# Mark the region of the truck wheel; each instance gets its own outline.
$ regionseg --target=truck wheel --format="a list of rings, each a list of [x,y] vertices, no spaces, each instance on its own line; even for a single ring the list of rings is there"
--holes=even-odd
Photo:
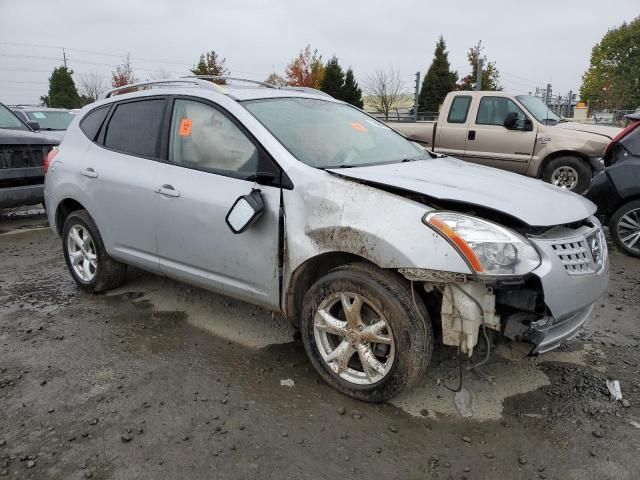
[[[610,231],[616,245],[628,255],[636,257],[640,257],[640,200],[635,200],[622,205],[613,215],[610,222]]]
[[[430,360],[433,347],[433,335],[430,320],[426,309],[420,298],[416,294],[414,303],[409,285],[390,273],[363,263],[354,263],[333,270],[313,284],[305,296],[301,325],[301,335],[305,349],[314,367],[323,379],[338,391],[355,398],[371,402],[379,402],[392,398],[424,374]]]
[[[553,159],[549,162],[544,169],[542,175],[542,179],[547,182],[559,187],[582,194],[587,190],[590,184],[592,176],[591,168],[580,158],[568,156],[564,156]]]
[[[90,215],[86,210],[78,210],[72,212],[66,219],[63,226],[62,235],[63,250],[66,263],[73,278],[80,288],[86,291],[96,293],[112,289],[123,283],[126,272],[126,266],[112,259],[107,253],[98,229]]]

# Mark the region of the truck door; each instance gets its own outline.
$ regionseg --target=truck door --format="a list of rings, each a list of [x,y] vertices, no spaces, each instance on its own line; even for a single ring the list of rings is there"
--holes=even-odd
[[[536,137],[535,127],[526,113],[511,99],[507,97],[492,95],[481,96],[475,119],[470,119],[464,156],[465,160],[519,173],[526,173],[534,149]],[[506,127],[505,122],[509,114],[513,122]]]
[[[457,157],[462,159],[465,152],[465,147],[467,140],[467,134],[469,118],[469,112],[472,101],[472,96],[461,94],[453,97],[445,120],[439,120],[436,131],[436,138],[434,138],[435,151],[441,153]]]

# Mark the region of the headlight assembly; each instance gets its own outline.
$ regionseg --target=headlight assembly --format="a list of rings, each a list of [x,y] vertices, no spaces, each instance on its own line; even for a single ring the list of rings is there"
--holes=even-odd
[[[540,263],[540,257],[535,249],[526,238],[501,226],[485,220],[456,212],[431,212],[424,217],[423,221],[437,230],[452,242],[467,261],[475,273],[489,275],[520,275],[528,273],[535,269]]]

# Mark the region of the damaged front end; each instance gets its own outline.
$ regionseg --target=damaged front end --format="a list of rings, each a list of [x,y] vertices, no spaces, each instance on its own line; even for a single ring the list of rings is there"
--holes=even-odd
[[[595,301],[606,290],[608,283],[608,255],[602,228],[594,217],[585,221],[543,230],[522,231],[539,256],[539,265],[530,272],[522,275],[506,275],[462,274],[420,269],[398,269],[401,274],[414,283],[422,284],[425,291],[437,300],[436,314],[440,316],[443,344],[459,347],[462,352],[471,355],[477,343],[482,328],[494,331],[508,339],[531,344],[531,354],[549,351],[576,335],[589,318]]]

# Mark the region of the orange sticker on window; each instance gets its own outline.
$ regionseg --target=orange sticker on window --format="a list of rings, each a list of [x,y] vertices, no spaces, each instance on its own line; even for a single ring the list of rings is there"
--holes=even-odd
[[[180,125],[179,135],[185,137],[183,136],[188,136],[191,134],[192,124],[192,120],[187,118],[183,118]]]
[[[366,132],[367,130],[368,129],[361,124],[357,122],[353,122],[349,125],[355,130],[361,132]]]

